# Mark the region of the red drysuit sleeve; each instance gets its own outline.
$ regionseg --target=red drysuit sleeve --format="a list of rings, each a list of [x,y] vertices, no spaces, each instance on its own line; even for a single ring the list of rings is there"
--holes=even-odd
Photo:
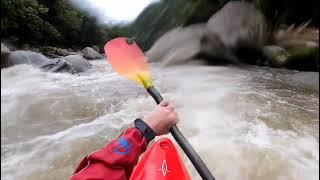
[[[73,180],[128,180],[132,172],[134,166],[137,162],[140,155],[145,151],[147,146],[147,142],[146,138],[142,135],[138,129],[134,128],[130,128],[117,138],[109,143],[101,149],[88,155],[82,161],[78,166],[73,174],[70,179]]]

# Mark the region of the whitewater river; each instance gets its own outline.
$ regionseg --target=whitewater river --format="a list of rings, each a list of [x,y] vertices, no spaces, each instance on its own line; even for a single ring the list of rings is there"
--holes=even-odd
[[[319,178],[319,88],[311,82],[318,82],[319,73],[299,73],[295,71],[256,67],[239,68],[196,65],[182,65],[163,68],[153,63],[152,68],[155,84],[164,97],[174,102],[178,109],[180,119],[179,128],[198,152],[218,180],[315,180]],[[78,163],[88,153],[98,149],[114,138],[137,117],[139,117],[153,109],[155,103],[142,88],[114,73],[106,61],[94,61],[92,70],[79,76],[75,75],[43,72],[28,65],[21,65],[1,70],[1,179],[6,180],[59,180],[68,179]],[[201,179],[185,156],[183,155],[193,179]]]

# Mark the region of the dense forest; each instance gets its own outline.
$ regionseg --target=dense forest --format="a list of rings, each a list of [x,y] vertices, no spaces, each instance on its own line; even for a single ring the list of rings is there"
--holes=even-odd
[[[157,38],[170,29],[177,26],[184,26],[195,23],[207,21],[211,15],[223,6],[229,0],[177,0],[173,1],[169,0],[162,0],[147,7],[131,24],[121,25],[112,25],[100,24],[95,17],[90,16],[85,12],[72,6],[68,1],[64,0],[1,0],[1,32],[2,38],[19,46],[25,43],[41,45],[51,45],[65,47],[81,47],[93,45],[97,45],[101,46],[109,39],[119,36],[134,36],[143,49],[148,49]],[[311,20],[310,25],[319,26],[319,14],[318,9],[319,5],[319,1],[313,0],[298,1],[284,0],[280,1],[272,0],[253,0],[254,5],[265,14],[271,30],[281,24],[299,24]]]
[[[110,37],[118,36],[119,35],[114,33],[118,31],[104,25],[100,25],[95,17],[90,16],[84,11],[74,8],[68,1],[62,0],[1,0],[1,34],[3,38],[7,38],[15,43],[21,44],[25,43],[46,45],[73,46],[80,47],[85,45],[102,44]]]

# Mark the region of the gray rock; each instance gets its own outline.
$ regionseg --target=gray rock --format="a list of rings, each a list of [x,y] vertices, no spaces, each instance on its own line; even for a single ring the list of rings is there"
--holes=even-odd
[[[8,59],[10,66],[12,65],[25,64],[29,64],[42,69],[46,71],[53,72],[65,72],[74,73],[76,72],[68,62],[64,60],[59,58],[55,59],[49,59],[43,55],[39,53],[28,51],[13,51],[8,55]]]
[[[220,10],[211,17],[207,23],[206,29],[208,34],[215,34],[219,36],[224,45],[228,48],[234,49],[235,50],[243,46],[256,47],[261,47],[265,43],[267,36],[267,27],[263,16],[252,4],[244,2],[238,1],[233,1],[228,3]]]
[[[151,48],[151,49],[146,52],[146,56],[147,56],[149,61],[154,62],[161,62],[165,65],[173,64],[177,64],[185,62],[189,60],[193,57],[200,52],[200,47],[201,49],[200,42],[201,36],[203,35],[205,24],[195,24],[185,28],[179,27],[171,30],[166,33],[155,42]]]
[[[28,51],[13,51],[9,56],[10,63],[13,65],[22,64],[29,64],[33,65],[37,67],[40,67],[44,65],[44,64],[48,64],[50,61],[48,58],[43,55],[39,53]]]
[[[152,61],[162,62],[163,64],[182,63],[194,58],[206,59],[210,63],[234,63],[239,64],[239,58],[242,59],[242,55],[248,53],[241,53],[246,48],[252,48],[249,52],[253,51],[256,54],[248,55],[250,58],[244,58],[247,63],[251,63],[251,57],[255,62],[257,57],[261,57],[261,47],[265,42],[267,34],[265,21],[263,15],[255,9],[253,5],[249,3],[239,2],[228,2],[222,9],[212,16],[206,24],[198,24],[189,26],[184,28],[180,27],[173,29],[166,33],[155,42],[151,49],[146,52],[146,56]]]
[[[213,61],[221,60],[222,58],[225,62],[238,63],[237,59],[232,53],[229,49],[227,49],[219,37],[220,36],[210,34],[210,36],[207,35],[205,29],[206,25],[200,23],[183,28],[181,27],[176,28],[166,33],[160,38],[156,41],[150,50],[146,52],[146,56],[148,57],[149,61],[160,62],[164,65],[176,64],[180,64],[188,61],[194,58],[205,58],[212,63],[216,63]]]
[[[41,68],[43,70],[50,72],[67,72],[73,74],[78,72],[73,68],[71,64],[70,64],[65,60],[60,58],[56,58],[54,59],[49,59],[49,62],[41,65],[39,68]]]
[[[288,61],[288,59],[290,56],[290,54],[283,48],[279,46],[270,45],[272,46],[267,46],[263,47],[263,52],[267,59],[268,59],[269,65],[276,67],[280,67],[285,65]]]
[[[56,53],[57,54],[62,56],[66,56],[69,55],[69,51],[67,49],[57,48]]]
[[[103,59],[104,57],[95,50],[94,49],[90,47],[88,47],[84,48],[81,52],[85,55],[83,56],[87,59]]]
[[[70,65],[71,64],[75,71],[79,72],[83,72],[88,70],[92,68],[92,64],[86,60],[83,56],[79,55],[70,55],[63,58],[63,59],[67,61]]]
[[[219,36],[216,34],[211,34],[205,33],[201,38],[200,43],[201,45],[200,49],[199,58],[203,59],[203,58],[207,60],[207,62],[211,64],[224,63],[228,63],[239,64],[238,60],[231,50],[232,49],[227,48],[221,40]]]

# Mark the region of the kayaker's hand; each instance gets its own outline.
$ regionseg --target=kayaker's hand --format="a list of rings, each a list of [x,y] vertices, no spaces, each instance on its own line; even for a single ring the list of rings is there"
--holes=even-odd
[[[150,114],[146,115],[143,119],[145,122],[147,124],[152,128],[155,133],[155,135],[161,135],[169,133],[169,129],[174,125],[178,123],[178,115],[177,113],[174,105],[165,100],[155,107],[155,109]]]

